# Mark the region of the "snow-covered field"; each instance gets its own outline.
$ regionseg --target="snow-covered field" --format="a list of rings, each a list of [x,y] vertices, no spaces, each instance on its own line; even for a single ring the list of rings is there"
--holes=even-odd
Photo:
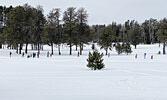
[[[51,49],[45,46],[45,51],[42,51],[40,58],[27,58],[20,55],[15,54],[15,49],[10,59],[9,54],[10,50],[0,50],[0,100],[167,100],[167,60],[167,55],[157,55],[158,51],[162,52],[162,48],[159,48],[157,43],[156,45],[139,45],[135,51],[133,48],[133,53],[128,56],[124,54],[118,56],[115,50],[110,51],[111,53],[111,57],[104,56],[105,69],[98,71],[92,71],[86,67],[87,63],[86,59],[88,58],[88,52],[91,51],[91,46],[84,47],[83,55],[77,58],[77,51],[74,50],[72,56],[67,55],[69,52],[67,47],[63,47],[62,53],[61,57],[57,55],[57,48],[55,48],[55,54],[53,57],[49,58],[46,57],[46,52]],[[147,52],[147,57],[145,60],[143,54]],[[150,59],[151,55],[155,55],[153,60]],[[135,54],[138,54],[138,58],[135,60]],[[30,51],[31,53],[34,51]]]

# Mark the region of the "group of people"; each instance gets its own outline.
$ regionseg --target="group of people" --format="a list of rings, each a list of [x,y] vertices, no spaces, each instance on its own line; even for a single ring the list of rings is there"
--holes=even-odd
[[[33,54],[27,55],[27,58],[33,57],[34,58],[37,56],[39,59],[39,55],[40,53],[39,52],[35,53],[33,51]],[[24,57],[24,51],[22,54],[22,57]]]
[[[144,59],[146,59],[146,53],[144,53]],[[138,55],[137,53],[135,56],[136,60],[138,56]],[[153,55],[151,55],[151,59],[153,59]]]
[[[39,52],[35,53],[33,51],[33,54],[27,55],[27,58],[33,57],[34,59],[37,55],[38,59],[40,54]],[[47,53],[47,57],[52,57],[52,54],[49,53],[49,50]],[[135,56],[136,60],[138,58],[138,54],[136,54]],[[78,50],[77,56],[79,57],[80,53]],[[144,59],[146,59],[146,53],[144,53]],[[24,57],[25,53],[24,55],[24,51],[22,54],[22,57]],[[10,58],[12,54],[12,53],[13,52],[8,53],[10,54]],[[110,53],[108,53],[108,57],[110,57]],[[153,55],[151,55],[151,59],[153,59]]]
[[[48,50],[47,55],[47,57],[52,57],[53,54],[51,52],[50,54]]]

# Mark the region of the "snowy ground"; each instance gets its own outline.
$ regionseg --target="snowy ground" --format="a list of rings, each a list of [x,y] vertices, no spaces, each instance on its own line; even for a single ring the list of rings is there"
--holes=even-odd
[[[31,58],[21,57],[20,55],[16,55],[14,50],[11,59],[9,55],[10,50],[0,50],[0,100],[167,100],[167,60],[166,62],[167,56],[165,55],[157,55],[158,51],[162,52],[162,48],[159,48],[157,43],[157,45],[142,45],[138,46],[136,50],[133,49],[133,53],[128,56],[124,54],[118,56],[115,50],[111,51],[111,57],[104,56],[105,69],[98,71],[92,71],[86,67],[87,61],[86,62],[87,56],[89,51],[91,51],[90,46],[84,49],[83,56],[77,57],[77,52],[73,50],[73,56],[68,55],[69,52],[67,47],[63,47],[62,55],[60,56],[57,55],[57,51],[55,51],[56,55],[51,58],[47,58],[46,55],[47,50],[41,52],[40,58]],[[145,60],[142,54],[147,53],[147,57]],[[133,58],[137,52],[138,56],[138,59]],[[152,61],[149,57],[154,54],[154,58]],[[47,48],[48,50],[51,48]],[[30,51],[31,53],[34,51]]]

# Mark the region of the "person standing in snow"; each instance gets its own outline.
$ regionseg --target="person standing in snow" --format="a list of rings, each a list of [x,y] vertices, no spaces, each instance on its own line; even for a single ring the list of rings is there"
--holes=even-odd
[[[11,51],[10,54],[10,58],[12,54],[12,53]]]
[[[33,59],[36,55],[35,52],[34,54],[33,52]]]
[[[48,50],[47,55],[47,57],[49,57],[49,53],[50,54]]]
[[[137,53],[135,56],[136,60],[137,58]]]
[[[22,54],[22,57],[24,57],[24,51]]]
[[[110,53],[108,53],[108,57],[110,57]]]
[[[79,50],[78,52],[78,58],[79,56]]]
[[[152,54],[151,59],[153,59],[153,55]]]
[[[37,56],[39,59],[39,52],[37,52]]]
[[[144,53],[144,59],[146,59],[146,53]]]

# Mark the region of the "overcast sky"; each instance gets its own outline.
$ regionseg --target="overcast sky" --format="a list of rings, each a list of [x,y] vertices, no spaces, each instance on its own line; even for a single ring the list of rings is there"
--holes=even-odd
[[[4,5],[8,6],[11,5],[13,6],[22,5],[26,3],[35,7],[38,5],[44,6],[43,7],[45,16],[46,15],[50,12],[48,11],[52,10],[54,8],[61,8],[62,12],[62,13],[69,7],[78,7],[76,8],[84,7],[87,11],[89,15],[88,22],[90,25],[95,24],[111,24],[113,20],[114,21],[118,23],[123,23],[127,20],[129,19],[131,20],[135,19],[136,20],[140,23],[144,21],[145,19],[154,18],[159,20],[165,17],[167,17],[167,8],[166,3],[167,5],[167,0],[0,0],[0,5]]]

